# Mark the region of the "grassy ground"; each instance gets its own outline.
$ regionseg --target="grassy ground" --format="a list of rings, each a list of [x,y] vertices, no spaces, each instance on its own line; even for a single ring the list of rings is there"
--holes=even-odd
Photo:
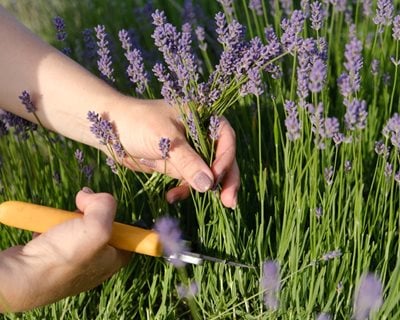
[[[192,198],[179,204],[170,206],[163,201],[161,179],[126,172],[124,183],[105,166],[105,157],[94,150],[44,131],[30,132],[27,140],[17,139],[11,134],[0,138],[2,201],[12,199],[28,201],[72,210],[74,194],[85,185],[97,191],[112,192],[119,201],[118,220],[128,222],[141,220],[151,226],[155,218],[167,214],[178,217],[186,237],[202,252],[252,265],[255,269],[246,269],[211,263],[186,268],[187,277],[199,284],[199,293],[190,301],[178,297],[176,286],[182,279],[177,270],[163,260],[136,255],[128,267],[94,290],[24,314],[4,315],[4,319],[191,319],[190,304],[194,301],[199,317],[205,319],[315,319],[322,311],[331,314],[333,319],[349,319],[354,312],[353,297],[362,275],[368,271],[376,273],[383,285],[384,302],[375,319],[396,319],[400,317],[399,296],[400,285],[399,208],[400,185],[394,178],[400,166],[398,149],[393,146],[389,157],[378,156],[374,150],[376,140],[381,140],[387,146],[391,146],[390,138],[385,138],[381,132],[387,121],[399,108],[397,77],[397,66],[390,61],[390,56],[398,58],[398,42],[392,38],[390,26],[379,33],[371,17],[362,12],[363,1],[357,1],[348,6],[353,10],[350,15],[329,4],[322,29],[316,32],[308,19],[302,37],[325,38],[328,42],[326,83],[323,90],[308,97],[308,102],[314,104],[323,103],[323,117],[337,117],[348,142],[337,146],[332,140],[314,134],[312,120],[305,108],[297,108],[302,125],[300,138],[293,142],[286,137],[284,101],[291,100],[298,104],[296,70],[299,63],[297,54],[287,54],[278,63],[282,71],[282,78],[274,79],[268,74],[264,75],[265,93],[258,97],[242,97],[226,114],[237,133],[238,157],[242,182],[237,209],[233,210],[224,209],[213,192],[203,195],[193,194]],[[124,75],[125,63],[118,39],[118,30],[131,28],[137,42],[143,49],[148,71],[158,57],[150,35],[153,29],[144,1],[2,1],[18,17],[53,45],[72,48],[72,57],[98,75],[96,65],[84,57],[82,30],[103,23],[112,39],[114,68],[117,79],[115,86],[121,91],[135,95]],[[345,128],[346,109],[337,84],[338,76],[345,71],[345,46],[350,40],[349,16],[356,25],[356,35],[363,45],[363,66],[361,70],[361,88],[352,98],[366,101],[368,115],[366,127],[353,130]],[[247,1],[234,1],[234,16],[247,27],[247,37],[258,35],[263,38],[263,26],[272,25],[280,37],[284,33],[279,24],[285,13],[276,6],[274,14],[268,4],[260,17],[247,8]],[[261,286],[262,262],[275,259],[280,265],[279,309],[271,310],[265,306]],[[163,9],[171,22],[180,26],[185,17],[185,7],[181,1],[153,1],[153,8]],[[201,12],[191,23],[206,26],[213,25],[210,20],[221,7],[218,2],[198,1]],[[1,226],[0,246],[4,248],[29,240],[29,233]],[[208,52],[195,51],[207,67],[207,58],[214,66],[220,52],[214,31],[207,29]],[[65,19],[68,36],[66,44],[57,43],[51,20],[57,14]],[[93,177],[88,181],[73,156],[77,147],[84,151],[86,164],[94,167]],[[159,96],[159,84],[154,80],[146,97]],[[381,62],[377,74],[370,71],[373,58]],[[52,148],[45,140],[49,135],[55,142]],[[318,148],[318,142],[325,142],[325,149]],[[388,172],[388,162],[392,167],[392,173]]]

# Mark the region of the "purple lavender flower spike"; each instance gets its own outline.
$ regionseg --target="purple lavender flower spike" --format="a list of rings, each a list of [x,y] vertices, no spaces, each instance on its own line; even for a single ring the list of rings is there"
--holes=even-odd
[[[261,0],[250,0],[249,3],[249,8],[255,12],[258,16],[262,16],[263,14],[263,9],[262,5]]]
[[[393,2],[392,0],[378,0],[377,3],[376,14],[374,18],[373,17],[373,21],[377,26],[378,24],[378,32],[383,32],[383,26],[387,26],[391,25],[392,21],[393,13],[394,9]]]
[[[352,169],[352,164],[350,160],[346,160],[344,165],[344,169],[346,173],[350,172]]]
[[[217,115],[213,115],[210,117],[209,130],[209,136],[213,141],[218,140],[219,136],[218,134],[218,130],[220,125],[220,117],[216,116]]]
[[[279,304],[278,297],[279,292],[280,288],[280,267],[277,261],[265,261],[263,264],[263,272],[261,280],[261,287],[264,293],[264,303],[267,308],[271,310],[277,310]]]
[[[58,41],[62,41],[61,42],[66,40],[67,34],[65,31],[65,26],[64,19],[58,16],[57,16],[53,18],[53,23],[56,29],[56,36]]]
[[[393,173],[393,165],[391,163],[387,162],[386,161],[384,172],[385,177],[390,178]]]
[[[387,122],[382,131],[382,134],[391,141],[392,145],[396,147],[398,149],[400,149],[400,115],[396,112]]]
[[[323,312],[321,313],[317,316],[316,320],[330,320],[332,319],[330,314],[328,313]]]
[[[95,57],[97,53],[97,46],[92,29],[87,28],[82,31],[82,33],[84,46],[84,50],[83,55],[87,63],[91,63]]]
[[[224,10],[228,16],[232,16],[234,10],[233,9],[233,1],[231,0],[217,0],[217,2],[218,2],[222,5]]]
[[[25,108],[28,113],[32,113],[36,112],[36,108],[33,103],[31,99],[31,97],[29,93],[25,90],[24,90],[19,97],[19,98],[21,102],[25,107]]]
[[[326,253],[322,255],[321,260],[326,261],[332,260],[337,258],[341,256],[342,254],[341,250],[339,249],[338,249]]]
[[[396,15],[393,20],[393,25],[392,29],[393,33],[392,34],[393,38],[397,41],[400,40],[400,15]]]
[[[84,175],[85,176],[87,181],[90,181],[91,180],[93,176],[93,172],[94,170],[93,166],[89,165],[84,165],[81,170]]]
[[[316,58],[318,59],[315,59],[311,68],[309,78],[309,83],[308,87],[311,92],[316,93],[322,91],[326,79],[327,69],[325,63],[320,58]]]
[[[310,1],[308,0],[301,0],[300,3],[301,10],[302,10],[305,17],[306,18],[308,18],[310,15]]]
[[[108,167],[109,166],[111,170],[114,174],[118,174],[118,170],[117,166],[115,162],[111,157],[107,157],[106,159],[106,163]]]
[[[322,207],[319,207],[315,208],[315,214],[317,219],[320,219],[322,217],[323,213]]]
[[[346,99],[345,98],[344,103],[346,107],[346,112],[344,117],[345,119],[345,124],[347,129],[352,131],[358,129],[363,129],[366,127],[367,115],[367,111],[366,102],[363,100],[361,101],[357,99],[353,99],[351,102]]]
[[[298,10],[294,10],[289,20],[284,18],[281,23],[281,27],[284,32],[283,33],[281,38],[281,42],[285,50],[291,53],[293,53],[298,50],[302,42],[301,33],[303,29],[303,25],[304,23],[305,17],[302,11]]]
[[[339,122],[337,118],[333,117],[329,117],[324,119],[324,134],[323,136],[327,138],[332,138],[336,135],[335,134],[339,133]]]
[[[148,80],[148,75],[144,68],[144,65],[142,55],[139,49],[135,48],[131,49],[132,45],[130,37],[125,29],[120,30],[118,35],[126,54],[124,54],[129,64],[127,70],[127,72],[129,79],[132,83],[136,84],[136,92],[139,94],[143,94],[147,86]]]
[[[6,131],[10,129],[10,128],[14,128],[14,135],[24,140],[28,139],[29,135],[28,134],[29,131],[34,131],[37,129],[37,125],[18,116],[12,113],[4,111],[2,111],[1,115],[1,119],[3,123],[6,130]]]
[[[194,297],[198,293],[199,289],[199,288],[196,282],[192,281],[189,286],[187,286],[183,284],[179,284],[177,287],[177,291],[179,298],[183,299],[184,298],[189,299]]]
[[[82,165],[84,161],[84,155],[82,150],[78,149],[76,149],[75,153],[74,151],[74,156],[77,161],[79,165]]]
[[[205,51],[207,50],[207,44],[205,41],[205,31],[203,27],[199,26],[197,26],[195,30],[195,32],[199,45],[200,50]]]
[[[400,170],[396,172],[394,176],[394,179],[398,184],[400,187]]]
[[[333,138],[333,140],[336,146],[338,146],[345,141],[345,135],[339,132],[337,133],[335,133],[332,138]]]
[[[287,131],[287,136],[290,141],[294,141],[300,138],[301,134],[300,133],[301,126],[300,122],[298,118],[298,114],[296,106],[294,102],[292,101],[287,100],[284,105],[285,111],[286,109],[287,116],[285,120],[285,124]]]
[[[260,96],[263,92],[261,77],[258,68],[252,68],[248,70],[247,74],[248,80],[240,89],[240,93],[243,97],[244,96],[248,94],[253,94],[257,96]]]
[[[311,16],[310,18],[311,22],[311,28],[317,31],[321,29],[324,17],[324,11],[322,7],[322,3],[318,1],[315,1],[311,3]]]
[[[97,62],[99,70],[105,79],[107,79],[112,82],[115,82],[115,79],[113,75],[114,70],[112,67],[112,63],[110,51],[108,47],[109,43],[107,39],[107,36],[104,25],[99,25],[94,28],[98,40],[97,43],[98,48],[97,53],[99,58]]]
[[[333,179],[334,171],[333,166],[328,167],[330,168],[325,168],[324,171],[324,177],[326,182],[328,186],[331,186],[333,183]]]
[[[363,15],[366,17],[370,17],[372,14],[372,1],[370,0],[364,0],[363,3]]]
[[[377,154],[377,155],[382,156],[385,158],[387,158],[389,155],[390,149],[385,145],[383,141],[379,140],[381,141],[376,141],[375,144],[374,149]]]
[[[91,122],[90,130],[95,136],[99,141],[99,143],[103,145],[107,145],[111,146],[116,154],[119,158],[123,158],[127,155],[122,145],[119,140],[118,135],[114,131],[113,126],[109,120],[103,119],[100,115],[93,111],[89,111],[87,115],[87,119]]]
[[[159,150],[161,151],[162,159],[167,159],[169,155],[170,147],[171,143],[169,138],[162,137],[159,142]]]
[[[293,2],[290,0],[281,0],[279,1],[282,9],[285,15],[288,16],[292,13],[292,6]]]
[[[348,73],[344,73],[339,77],[338,82],[341,94],[345,97],[347,97],[350,95],[359,91],[361,79],[360,78],[360,71],[363,65],[362,50],[362,42],[354,36],[352,36],[350,42],[345,45],[345,60],[344,66]]]
[[[177,267],[182,267],[185,263],[178,258],[179,255],[183,253],[186,249],[185,243],[182,238],[182,233],[179,227],[179,224],[177,219],[170,217],[162,217],[157,220],[155,224],[154,229],[158,232],[163,249],[164,254],[168,257],[170,262]]]
[[[379,309],[382,304],[383,300],[383,289],[382,284],[378,277],[372,273],[368,273],[361,276],[358,288],[356,290],[354,297],[353,315],[355,320],[361,320],[368,319],[370,315]]]
[[[379,72],[379,60],[375,59],[374,58],[371,62],[371,72],[373,76],[377,76]]]

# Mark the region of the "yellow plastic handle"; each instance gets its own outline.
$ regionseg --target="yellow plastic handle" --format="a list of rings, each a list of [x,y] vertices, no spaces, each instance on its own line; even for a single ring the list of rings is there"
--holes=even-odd
[[[42,233],[56,225],[72,219],[81,218],[80,214],[67,211],[34,204],[16,201],[8,201],[0,204],[0,222],[6,225],[26,230]],[[109,244],[114,247],[120,249],[157,257],[162,256],[162,247],[159,239],[159,235],[154,231],[145,229],[116,222],[113,225],[111,237]]]

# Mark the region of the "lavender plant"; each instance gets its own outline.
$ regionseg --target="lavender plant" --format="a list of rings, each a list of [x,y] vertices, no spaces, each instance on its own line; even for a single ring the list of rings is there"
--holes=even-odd
[[[398,233],[400,178],[399,148],[400,144],[400,93],[398,87],[399,34],[398,1],[201,1],[155,2],[144,6],[137,0],[133,9],[123,2],[97,5],[98,14],[85,8],[85,0],[75,5],[89,17],[81,20],[62,14],[61,6],[53,11],[65,19],[64,29],[54,30],[50,16],[51,38],[60,49],[70,46],[73,57],[123,91],[146,98],[162,97],[180,109],[182,122],[193,147],[210,163],[213,158],[221,117],[227,117],[236,131],[238,156],[242,180],[238,205],[234,211],[224,209],[214,195],[217,189],[202,197],[193,192],[191,201],[172,206],[161,205],[153,194],[162,193],[165,184],[155,176],[138,177],[123,170],[119,163],[125,155],[111,124],[96,114],[89,114],[93,132],[109,149],[110,156],[105,162],[92,149],[62,141],[53,144],[58,153],[41,152],[48,141],[26,127],[21,131],[36,139],[16,139],[7,132],[18,132],[18,122],[8,114],[2,114],[0,152],[2,156],[0,182],[0,199],[23,199],[63,207],[70,206],[69,194],[81,187],[82,180],[73,177],[85,176],[84,165],[93,165],[90,182],[92,189],[114,192],[123,213],[117,218],[125,221],[144,220],[150,225],[163,214],[177,218],[183,231],[176,239],[189,238],[199,250],[222,258],[238,260],[256,268],[241,269],[207,263],[202,266],[181,266],[188,278],[183,282],[178,271],[169,264],[145,257],[136,257],[129,267],[96,291],[29,313],[27,319],[65,316],[72,318],[143,318],[178,319],[188,317],[188,304],[195,305],[196,314],[206,319],[263,318],[298,319],[399,318],[400,250]],[[163,137],[158,145],[161,157],[168,158],[169,137]],[[3,248],[17,242],[18,232],[9,230],[10,236],[1,239]],[[79,27],[76,33],[84,43],[72,47],[74,25]],[[55,40],[66,32],[68,27],[68,45]],[[30,109],[28,96],[21,93],[22,103]],[[133,10],[137,15],[137,20],[127,16]],[[195,9],[195,4],[202,8],[203,17]],[[65,167],[69,158],[75,169]],[[41,180],[34,172],[45,172]],[[168,229],[175,230],[177,222]]]

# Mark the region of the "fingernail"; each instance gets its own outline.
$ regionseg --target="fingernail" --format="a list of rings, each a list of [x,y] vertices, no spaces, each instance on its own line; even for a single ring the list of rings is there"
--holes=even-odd
[[[155,168],[156,166],[156,162],[153,160],[151,160],[142,158],[138,161],[142,164],[147,166],[151,168]]]
[[[218,177],[216,180],[216,181],[213,186],[212,190],[214,191],[216,190],[223,179],[225,175],[225,171],[223,171]]]
[[[84,186],[86,187],[83,187],[81,191],[82,191],[89,194],[93,194],[95,192],[93,190],[88,187]]]
[[[213,183],[213,182],[208,176],[208,175],[203,172],[199,172],[195,177],[194,180],[194,184],[197,189],[201,192],[204,192],[208,190],[212,187]]]

